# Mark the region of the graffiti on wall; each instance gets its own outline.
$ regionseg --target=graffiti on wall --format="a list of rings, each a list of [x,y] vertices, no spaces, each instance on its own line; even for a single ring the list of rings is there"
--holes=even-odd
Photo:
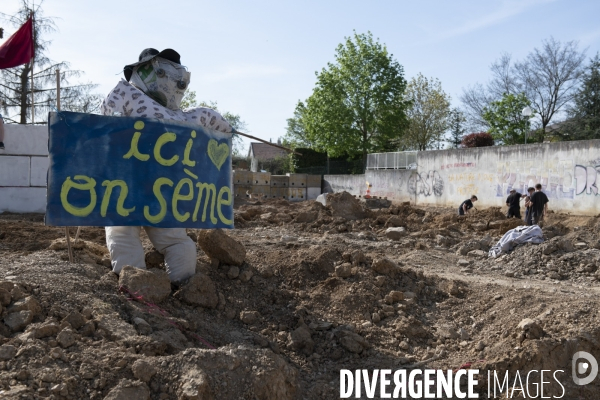
[[[467,184],[469,185],[458,186],[456,189],[456,193],[464,196],[477,195],[479,191],[479,189],[478,185],[474,184]]]
[[[476,163],[470,162],[463,162],[461,163],[453,163],[441,165],[440,169],[442,170],[446,169],[457,168],[461,168],[476,167]]]
[[[588,165],[577,165],[571,160],[555,160],[545,161],[537,160],[513,160],[498,163],[497,173],[493,174],[473,172],[464,172],[448,174],[447,179],[451,185],[456,185],[456,193],[461,195],[476,194],[478,185],[482,183],[489,183],[496,186],[496,197],[506,197],[512,188],[521,193],[526,193],[528,187],[533,187],[538,183],[542,184],[543,190],[549,198],[560,199],[574,199],[576,195],[599,195],[600,179],[600,159],[590,161]],[[428,191],[426,186],[423,190]]]
[[[464,196],[477,195],[482,184],[489,185],[493,185],[496,180],[496,175],[491,173],[475,172],[462,172],[458,173],[448,174],[447,179],[451,187],[454,187],[454,193]]]
[[[444,182],[437,170],[431,170],[430,171],[421,173],[415,172],[411,175],[408,181],[408,192],[412,195],[420,195],[428,197],[434,195],[438,197],[442,196],[444,188]]]
[[[332,183],[328,185],[330,186],[332,190],[330,191],[334,192],[338,192],[345,191],[350,192],[354,191],[354,187],[349,185],[343,184]]]
[[[448,182],[455,182],[459,184],[463,183],[468,184],[476,182],[478,183],[483,182],[495,182],[495,175],[488,173],[477,173],[471,172],[469,173],[457,173],[448,175]]]
[[[562,199],[573,199],[576,192],[574,170],[575,166],[572,160],[553,160],[546,162],[539,160],[517,160],[498,163],[496,190],[496,197],[506,197],[512,188],[521,193],[526,193],[528,187],[532,187],[539,183],[543,185],[543,190],[549,198]]]
[[[578,195],[585,194],[589,194],[598,195],[597,177],[600,170],[600,165],[585,167],[587,166],[577,165],[575,167],[576,193]]]

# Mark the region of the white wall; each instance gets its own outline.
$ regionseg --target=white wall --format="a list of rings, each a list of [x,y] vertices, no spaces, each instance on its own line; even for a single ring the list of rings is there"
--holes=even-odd
[[[527,188],[540,182],[550,201],[549,209],[581,215],[600,215],[600,140],[591,140],[511,146],[498,146],[470,149],[423,151],[417,153],[417,170],[368,170],[365,175],[328,175],[324,177],[327,185],[335,191],[346,190],[353,194],[363,194],[368,180],[372,185],[371,194],[399,201],[410,201],[417,204],[457,207],[473,194],[478,196],[478,207],[504,206],[511,187],[524,194]]]
[[[385,197],[396,202],[415,201],[415,195],[409,191],[408,184],[410,178],[413,170],[367,170],[365,174],[357,175],[324,175],[325,184],[324,191],[329,192],[335,192],[346,191],[355,196],[362,196],[366,195],[367,181],[370,185],[370,196]]]
[[[5,149],[0,151],[0,212],[6,211],[23,213],[32,212],[45,212],[46,202],[46,179],[48,167],[48,135],[47,126],[32,126],[12,124],[5,124]]]
[[[26,156],[7,156],[0,157],[0,187],[12,187],[10,186],[26,187],[30,187],[30,157]]]
[[[514,188],[521,193],[525,193],[528,187],[541,183],[550,201],[549,209],[581,215],[597,215],[600,211],[600,199],[598,191],[600,184],[600,140],[590,140],[513,146],[496,146],[473,149],[465,149],[419,152],[417,157],[418,169],[410,180],[410,190],[416,193],[418,204],[432,204],[458,207],[463,200],[474,194],[478,196],[480,206],[503,206],[510,190]]]

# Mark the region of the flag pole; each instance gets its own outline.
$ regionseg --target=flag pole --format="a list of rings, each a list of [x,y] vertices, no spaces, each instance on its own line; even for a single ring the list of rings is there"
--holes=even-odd
[[[33,7],[30,16],[32,20],[32,47],[33,47],[31,63],[31,122],[34,126],[34,118],[35,114],[34,109],[34,76],[33,69],[34,71],[35,48],[35,38],[34,17]]]

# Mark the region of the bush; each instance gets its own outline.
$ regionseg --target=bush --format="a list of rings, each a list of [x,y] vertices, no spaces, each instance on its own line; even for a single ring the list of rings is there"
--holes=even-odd
[[[472,133],[463,137],[462,142],[461,141],[462,146],[468,148],[479,147],[494,146],[494,140],[492,135],[486,132],[481,132],[477,133]]]

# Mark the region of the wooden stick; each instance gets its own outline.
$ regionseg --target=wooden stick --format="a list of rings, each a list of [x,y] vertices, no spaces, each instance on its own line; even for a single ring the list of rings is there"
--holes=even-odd
[[[70,234],[68,228],[69,227],[65,227],[65,233],[68,250],[69,258],[69,262],[73,263],[73,256],[70,238]],[[61,111],[60,110],[60,71],[58,68],[56,71],[56,75],[57,97],[57,110]]]
[[[302,156],[302,154],[295,151],[291,149],[267,141],[247,134],[236,131],[233,132],[233,133],[253,139],[269,145],[275,147],[282,149],[288,152],[293,153],[297,155]]]
[[[78,240],[79,234],[80,236],[81,228],[83,227],[79,226],[78,225],[75,238],[74,243],[76,244]]]
[[[65,227],[65,232],[68,250],[69,258],[69,262],[73,263],[73,255],[70,238],[69,227]]]

